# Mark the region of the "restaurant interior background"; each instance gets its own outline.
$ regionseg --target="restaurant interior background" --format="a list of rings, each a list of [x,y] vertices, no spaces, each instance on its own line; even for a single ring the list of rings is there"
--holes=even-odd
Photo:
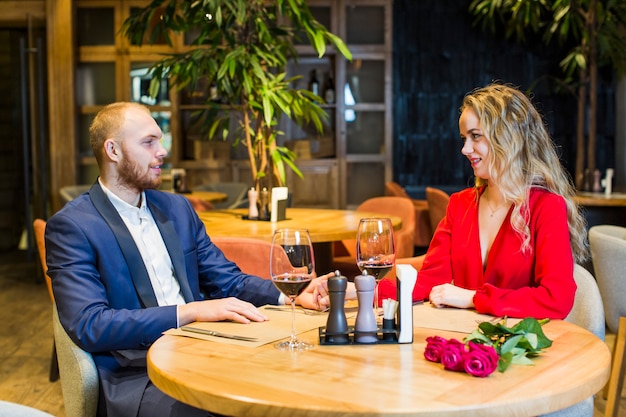
[[[472,26],[472,18],[467,11],[470,0],[394,0],[393,9],[393,178],[417,198],[422,197],[425,186],[435,186],[450,192],[463,188],[470,183],[471,169],[461,154],[457,123],[459,106],[465,93],[474,88],[496,80],[506,81],[526,89],[532,88],[534,99],[545,118],[567,168],[573,175],[575,156],[576,100],[574,96],[555,92],[550,77],[560,77],[558,62],[563,55],[558,46],[546,47],[534,39],[524,46],[484,32]],[[33,143],[25,144],[24,127],[21,68],[19,44],[21,39],[27,39],[30,31],[24,21],[0,27],[0,171],[3,178],[0,189],[0,250],[14,249],[19,242],[25,229],[26,206],[39,203],[26,198],[25,190],[45,187],[46,175],[32,159],[23,162],[25,149],[32,151]],[[616,96],[620,84],[611,72],[603,72],[599,98],[597,167],[602,171],[616,165]],[[40,23],[30,35],[34,39],[46,34]],[[41,97],[45,106],[55,106],[55,97]],[[27,118],[40,117],[36,112],[27,112]],[[619,190],[619,171],[614,189]]]

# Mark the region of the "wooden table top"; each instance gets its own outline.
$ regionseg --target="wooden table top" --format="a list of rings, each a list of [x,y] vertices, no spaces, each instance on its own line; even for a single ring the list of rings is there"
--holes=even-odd
[[[308,228],[313,243],[324,242],[331,242],[346,239],[355,239],[360,219],[367,217],[390,217],[395,230],[402,226],[402,221],[400,217],[381,214],[347,210],[300,208],[287,208],[286,213],[286,220],[276,222],[247,220],[242,219],[242,215],[247,215],[247,209],[224,210],[211,210],[197,213],[205,225],[208,236],[233,237],[247,237],[271,241],[274,231],[280,228]]]
[[[554,344],[534,361],[534,366],[512,366],[504,373],[496,372],[485,378],[476,378],[464,373],[445,371],[440,364],[426,361],[423,356],[426,337],[436,335],[461,339],[467,334],[428,328],[414,327],[414,344],[385,344],[354,346],[319,346],[317,329],[301,334],[301,338],[317,345],[311,350],[297,353],[278,351],[271,343],[255,348],[170,335],[164,335],[153,344],[148,353],[148,375],[159,389],[185,403],[222,415],[257,417],[272,415],[284,417],[329,417],[472,416],[535,416],[570,406],[600,391],[608,378],[611,357],[606,344],[589,332],[568,322],[556,320],[544,325],[544,331]]]
[[[607,195],[604,193],[580,192],[574,198],[577,203],[584,206],[611,207],[626,207],[626,193],[614,193]]]
[[[212,191],[193,191],[190,193],[183,194],[186,196],[194,197],[204,201],[211,202],[217,202],[226,201],[228,197],[227,193]]]

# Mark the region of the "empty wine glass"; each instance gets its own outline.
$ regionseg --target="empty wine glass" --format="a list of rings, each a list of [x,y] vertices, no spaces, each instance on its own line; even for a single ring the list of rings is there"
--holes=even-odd
[[[376,286],[374,300],[374,307],[376,311],[376,315],[378,318],[378,285],[381,279],[391,270],[395,263],[396,253],[394,240],[393,227],[390,218],[365,218],[360,220],[357,236],[357,265],[361,271],[373,276],[376,281]]]
[[[275,347],[279,349],[293,351],[306,350],[312,348],[311,344],[298,340],[296,336],[295,317],[295,299],[309,284],[313,277],[315,270],[313,248],[308,229],[279,229],[274,232],[270,254],[270,275],[275,286],[290,300],[292,312],[292,329],[290,339],[286,341],[276,343]]]

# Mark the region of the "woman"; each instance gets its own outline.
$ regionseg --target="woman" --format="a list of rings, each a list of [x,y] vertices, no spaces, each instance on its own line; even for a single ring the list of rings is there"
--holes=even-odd
[[[567,174],[562,167],[541,117],[528,98],[520,91],[507,85],[493,84],[470,92],[464,99],[459,120],[460,133],[463,144],[461,152],[468,158],[475,174],[475,186],[452,195],[445,218],[438,225],[413,292],[413,300],[429,300],[436,307],[447,306],[476,309],[480,313],[512,317],[565,318],[573,306],[576,285],[573,276],[574,262],[586,260],[588,250],[585,238],[585,222],[573,198],[575,191]],[[381,283],[381,300],[396,293],[392,281]]]

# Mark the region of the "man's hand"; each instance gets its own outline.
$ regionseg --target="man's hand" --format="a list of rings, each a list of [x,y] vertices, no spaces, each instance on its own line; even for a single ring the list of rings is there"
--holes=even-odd
[[[269,321],[269,318],[265,315],[252,304],[233,297],[220,299],[200,301],[193,302],[183,305],[178,306],[178,311],[179,325],[184,325],[196,321],[214,322],[227,320],[242,323]]]
[[[433,287],[430,293],[429,298],[430,302],[436,307],[443,307],[447,306],[459,308],[470,308],[474,307],[473,298],[476,292],[476,291],[461,288],[449,283],[444,284]]]

